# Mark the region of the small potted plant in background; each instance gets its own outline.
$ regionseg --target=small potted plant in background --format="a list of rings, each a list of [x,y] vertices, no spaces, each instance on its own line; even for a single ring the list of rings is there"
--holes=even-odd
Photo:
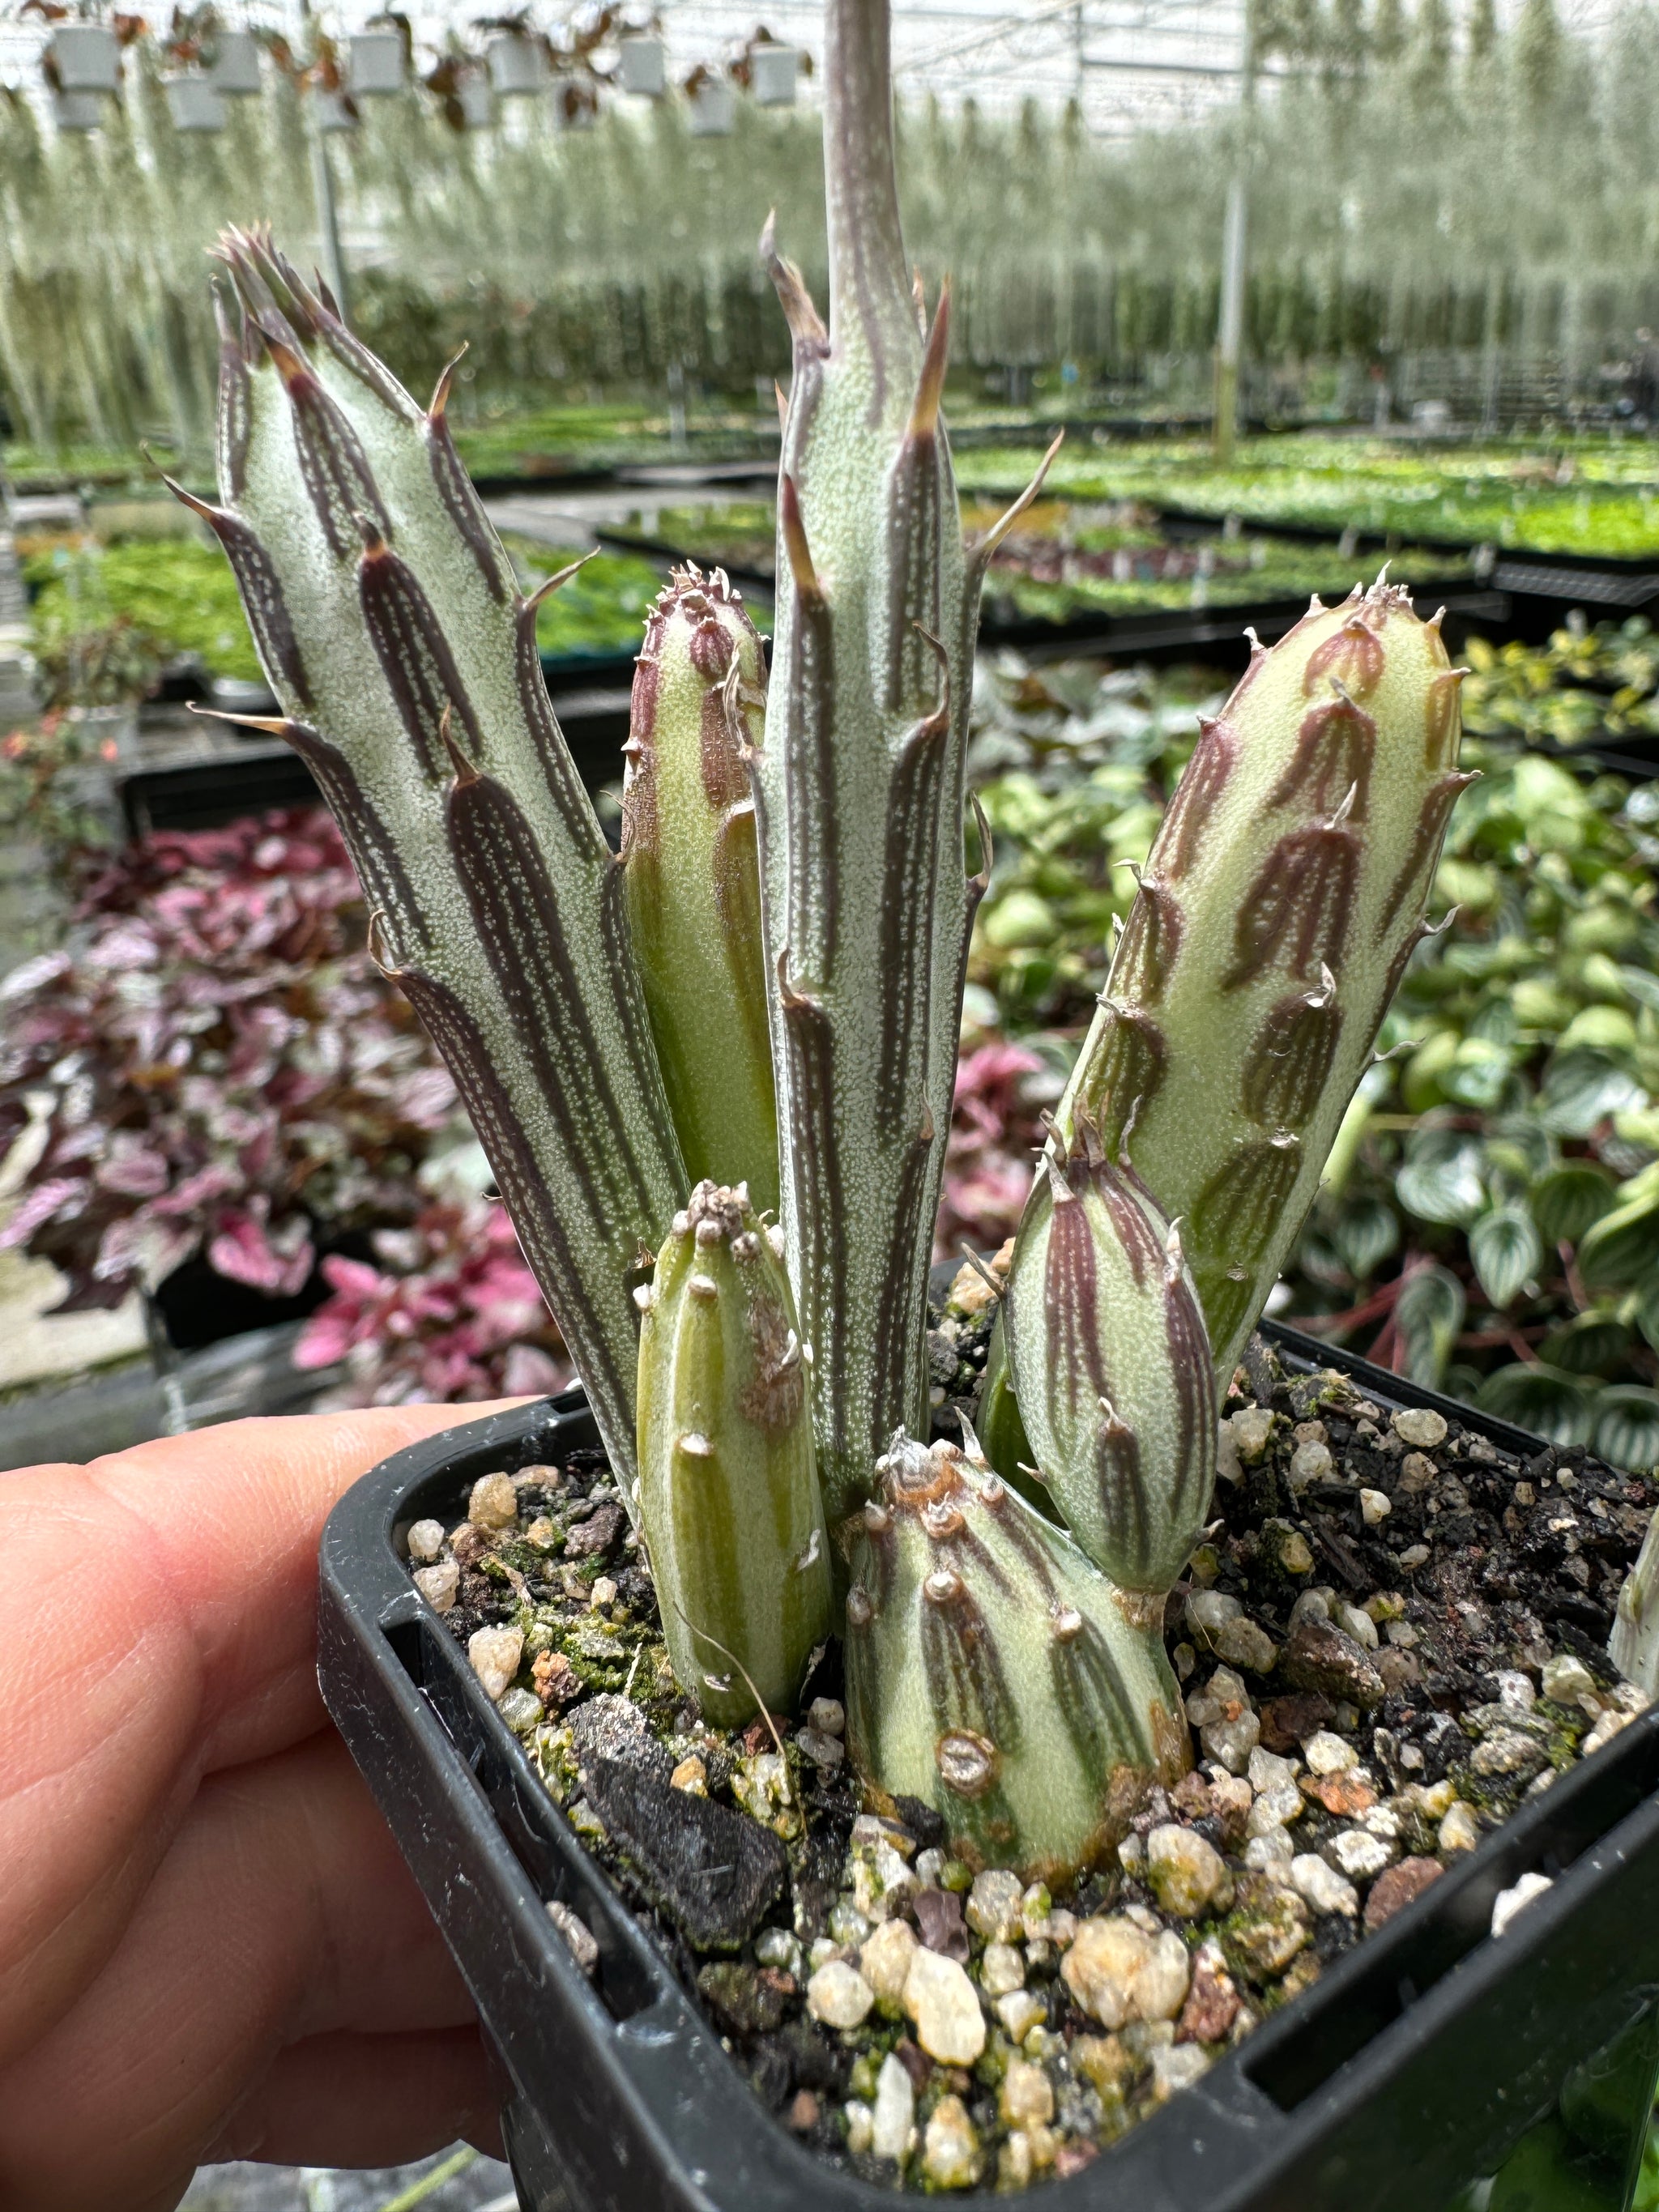
[[[858,2203],[865,2179],[1013,2187],[1054,2170],[1099,2204],[1145,2188],[1179,2136],[1152,2121],[1094,2169],[1115,2135],[1190,2090],[1184,2129],[1261,2203],[1386,2203],[1494,2172],[1533,2106],[1493,2120],[1481,2085],[1507,2054],[1469,2026],[1528,1961],[1553,1990],[1603,1830],[1628,1814],[1654,1850],[1650,1723],[1618,1765],[1586,1760],[1552,1800],[1522,1787],[1627,1729],[1646,1699],[1485,1602],[1437,1613],[1379,1582],[1436,1557],[1374,1532],[1426,1527],[1461,1576],[1529,1525],[1535,1474],[1425,1401],[1277,1367],[1251,1335],[1407,960],[1457,792],[1458,683],[1439,633],[1385,577],[1263,649],[1200,742],[1164,822],[1006,1265],[959,1279],[930,1329],[929,1260],[951,1107],[968,938],[993,857],[964,799],[969,692],[981,576],[1028,501],[964,544],[942,417],[951,305],[913,289],[899,233],[884,6],[830,0],[825,46],[830,325],[769,234],[762,245],[794,343],[779,483],[779,600],[772,669],[727,579],[683,571],[653,611],[636,672],[620,857],[607,849],[547,702],[526,599],[453,451],[447,375],[422,409],[258,233],[226,234],[218,507],[185,496],[224,544],[291,742],[335,808],[374,915],[371,945],[446,1056],[586,1392],[404,1455],[340,1510],[325,1547],[325,1683],[476,1982],[517,2083],[511,2139],[529,2187],[623,2203],[642,2172],[663,2201],[778,2202],[803,2186]],[[1653,2052],[1623,1976],[1642,1944],[1620,1939],[1525,2047],[1559,2088],[1563,2033],[1610,2038],[1650,2094]],[[1633,1559],[1651,1493],[1580,1458],[1565,1480],[1601,1504],[1593,1598]],[[854,2178],[812,2176],[785,2131],[739,2118],[707,2020],[792,2102],[790,2127]],[[1479,2123],[1426,2107],[1400,2136],[1420,2061],[1462,2026]],[[1577,1857],[1522,1940],[1446,1972],[1534,1892],[1516,1878]],[[662,1926],[708,2011],[701,2024],[580,1838]],[[1334,2195],[1332,2100],[1363,2158]],[[1498,1482],[1513,1500],[1491,1545],[1472,1508]],[[1413,1642],[1426,1640],[1461,1713],[1440,1713]],[[1431,1998],[1390,2041],[1407,1986]]]
[[[499,98],[538,95],[546,87],[550,74],[552,52],[550,39],[534,25],[528,9],[520,9],[501,15],[475,19],[473,28],[490,33],[483,50],[493,90]]]
[[[216,132],[223,130],[228,120],[227,94],[215,70],[222,31],[219,13],[210,4],[189,10],[177,9],[161,49],[167,72],[162,80],[173,127],[182,132]],[[258,90],[257,48],[253,49],[254,88]],[[233,64],[246,57],[233,55]]]
[[[112,608],[101,586],[100,550],[85,544],[64,554],[65,594],[52,594],[50,614],[36,622],[33,648],[43,701],[48,708],[58,709],[78,732],[77,750],[87,756],[129,763],[137,757],[139,707],[158,688],[169,656],[162,643],[127,615]]]

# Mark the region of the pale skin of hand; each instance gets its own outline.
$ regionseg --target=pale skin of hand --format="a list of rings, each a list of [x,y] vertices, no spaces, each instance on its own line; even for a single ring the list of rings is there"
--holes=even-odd
[[[0,1474],[0,2205],[8,2212],[172,2212],[199,2162],[238,2157],[318,2166],[386,2165],[417,2158],[462,2136],[495,2152],[498,2102],[471,2001],[380,1814],[323,1709],[315,1674],[316,1552],[328,1510],[356,1477],[401,1447],[489,1408],[434,1406],[235,1423],[95,1461]]]

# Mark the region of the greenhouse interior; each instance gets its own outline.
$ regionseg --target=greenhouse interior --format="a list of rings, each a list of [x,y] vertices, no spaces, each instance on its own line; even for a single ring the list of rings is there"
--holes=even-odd
[[[90,0],[13,0],[0,23],[0,1516],[18,1561],[0,1648],[0,2209],[16,2212],[874,2212],[902,2193],[1146,2212],[1659,2212],[1659,17],[1646,0],[545,0],[483,18],[447,0],[203,0],[140,16]]]

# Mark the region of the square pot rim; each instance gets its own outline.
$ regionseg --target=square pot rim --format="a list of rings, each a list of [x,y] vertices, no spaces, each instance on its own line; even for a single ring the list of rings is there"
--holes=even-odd
[[[1054,2212],[1101,2212],[1121,2203],[1153,2212],[1200,2203],[1210,2212],[1294,2201],[1259,2193],[1318,2148],[1341,2117],[1382,2094],[1457,2018],[1561,1946],[1609,1873],[1646,1850],[1659,1857],[1659,1703],[1511,1815],[1381,1929],[1354,1945],[1199,2078],[1068,2179],[1033,2182]],[[584,1902],[599,1911],[616,1954],[653,1990],[650,2000],[619,2018],[581,1972],[544,1908],[547,1894],[508,1833],[423,1685],[396,1659],[388,1667],[402,1720],[472,1797],[471,1826],[529,1952],[544,2001],[557,1996],[578,2018],[608,2093],[626,2107],[635,2146],[653,2160],[653,2195],[617,2203],[782,2212],[793,2197],[836,2212],[891,2212],[896,2192],[831,2164],[793,2136],[743,2075],[707,2014],[623,1899],[611,1875],[570,1826],[448,1632],[412,1586],[395,1538],[414,1519],[418,1492],[475,1479],[485,1459],[534,1465],[538,1449],[598,1442],[580,1385],[556,1396],[446,1429],[380,1462],[337,1504],[324,1529],[320,1558],[324,1697],[356,1757],[352,1721],[362,1717],[330,1654],[347,1615],[358,1641],[413,1630],[447,1667],[451,1688],[566,1857],[585,1871]],[[1262,1327],[1293,1375],[1334,1367],[1389,1406],[1426,1406],[1511,1451],[1533,1455],[1548,1442],[1280,1324]],[[720,2173],[691,2163],[660,2057],[672,2047],[696,2069],[735,2130],[763,2138],[765,2174],[728,2196]],[[1552,1855],[1544,1840],[1628,1773],[1643,1783],[1614,1820],[1595,1825],[1501,1938],[1487,1933],[1496,1893]],[[1279,2097],[1261,2078],[1291,2073],[1322,2026],[1391,1983],[1399,1986],[1394,2014],[1305,2087]],[[1439,1929],[1455,1954],[1419,1990],[1404,1967]],[[985,2181],[952,2198],[980,2212],[1006,2201]],[[371,1563],[380,1587],[367,1606],[354,1586]],[[516,2088],[535,2100],[504,2050]],[[1659,1995],[1658,1949],[1647,1990]],[[401,1847],[405,1837],[379,1790]]]

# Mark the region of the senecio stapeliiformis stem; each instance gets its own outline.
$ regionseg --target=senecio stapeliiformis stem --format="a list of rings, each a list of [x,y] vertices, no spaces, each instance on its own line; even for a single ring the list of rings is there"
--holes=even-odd
[[[1424,908],[1452,806],[1473,775],[1458,769],[1460,670],[1450,669],[1437,617],[1420,621],[1405,589],[1381,580],[1330,611],[1317,603],[1271,651],[1256,647],[1249,669],[1217,718],[1206,723],[1150,855],[1097,1011],[1056,1118],[1062,1133],[1086,1111],[1109,1152],[1124,1152],[1181,1231],[1199,1287],[1219,1376],[1228,1376],[1299,1231],[1334,1139],[1411,953],[1425,932]]]
[[[1174,1584],[1202,1526],[1213,1481],[1217,1384],[1227,1379],[1316,1189],[1321,1170],[1409,956],[1425,932],[1423,910],[1452,805],[1469,778],[1456,769],[1461,672],[1449,668],[1437,623],[1418,619],[1404,591],[1382,580],[1333,611],[1315,605],[1271,653],[1261,647],[1218,718],[1206,724],[1150,855],[1092,1026],[1060,1107],[1016,1242],[981,1397],[981,1434],[1000,1474],[1059,1518],[1124,1599],[1158,1601]]]
[[[423,410],[258,232],[229,231],[219,246],[241,313],[234,323],[221,304],[218,507],[182,496],[216,532],[234,569],[257,649],[284,714],[272,726],[307,760],[343,833],[372,914],[371,949],[410,999],[452,1070],[524,1248],[578,1367],[625,1491],[633,1476],[638,1322],[630,1295],[641,1248],[654,1250],[687,1186],[630,941],[624,885],[550,707],[536,646],[536,598],[526,598],[456,453],[447,420],[448,372]]]
[[[925,1345],[927,1275],[951,1109],[968,938],[992,855],[965,818],[968,706],[981,574],[1033,487],[984,538],[964,544],[944,421],[950,293],[927,313],[899,233],[885,0],[828,0],[823,55],[830,283],[827,326],[769,230],[762,244],[793,341],[778,490],[779,585],[773,674],[726,578],[681,574],[653,611],[635,687],[621,859],[610,854],[547,701],[526,599],[459,461],[447,422],[447,375],[423,410],[257,231],[225,235],[234,313],[222,309],[218,506],[191,501],[227,549],[283,719],[342,823],[372,911],[372,943],[448,1061],[592,1401],[624,1498],[645,1537],[677,1680],[720,1724],[795,1705],[811,1650],[845,1627],[850,1748],[869,1787],[932,1802],[964,1856],[1060,1875],[1108,1846],[1152,1778],[1177,1775],[1191,1754],[1161,1638],[1164,1606],[1209,1510],[1217,1393],[1289,1246],[1412,945],[1456,790],[1457,674],[1401,591],[1382,581],[1256,655],[1176,791],[1025,1211],[974,1436],[933,1438]]]
[[[759,639],[739,596],[720,569],[705,577],[694,568],[677,572],[651,611],[635,676],[624,787],[622,854],[632,934],[666,1091],[691,1177],[745,1186],[757,1208],[775,1214],[778,1205],[778,1133],[769,1034],[753,804],[747,762],[765,714],[766,667]]]
[[[1055,1118],[1055,1143],[1066,1144],[1084,1116],[1109,1158],[1127,1161],[1181,1231],[1224,1386],[1299,1232],[1336,1133],[1411,953],[1426,932],[1423,910],[1452,805],[1472,776],[1457,769],[1462,671],[1449,668],[1437,617],[1419,621],[1405,590],[1382,580],[1329,611],[1317,603],[1271,651],[1255,644],[1249,669],[1216,719],[1206,721],[1154,842],[1091,1029]],[[1025,1455],[1007,1390],[1011,1373],[1006,1328],[994,1342],[981,1432],[995,1463]]]
[[[981,828],[978,872],[969,872],[964,850],[965,761],[972,660],[982,572],[1010,515],[978,544],[965,546],[941,406],[950,339],[948,289],[928,319],[904,258],[896,184],[886,0],[833,0],[825,10],[825,148],[830,283],[828,328],[769,230],[762,244],[792,334],[793,361],[780,470],[777,620],[764,740],[753,760],[781,1150],[782,1220],[802,1332],[816,1352],[814,1413],[819,1474],[832,1528],[869,1494],[873,1465],[896,1429],[927,1432],[926,1282],[950,1120],[969,934],[990,858]]]
[[[793,1705],[811,1654],[830,1631],[830,1560],[814,1460],[808,1393],[810,1367],[799,1335],[777,1229],[767,1230],[743,1189],[702,1182],[672,1224],[649,1285],[635,1293],[641,1310],[639,1431],[641,1516],[655,1571],[659,1606],[677,1679],[696,1690],[706,1717],[727,1724]]]

